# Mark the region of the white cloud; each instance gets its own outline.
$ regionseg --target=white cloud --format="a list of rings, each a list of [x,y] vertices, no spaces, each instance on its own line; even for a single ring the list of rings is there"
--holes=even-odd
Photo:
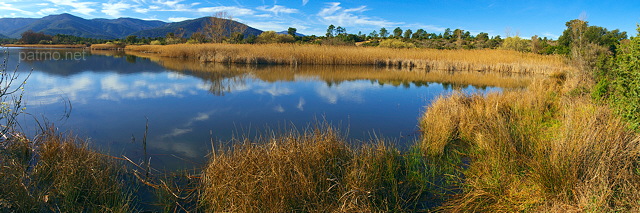
[[[236,16],[251,15],[255,13],[253,10],[239,7],[227,6],[218,6],[216,7],[205,7],[196,9],[197,12],[206,13],[210,13],[225,12],[229,14],[229,15]]]
[[[184,21],[189,19],[191,18],[183,17],[171,17],[167,19],[168,21],[173,22],[179,22]]]
[[[161,6],[155,6],[157,7],[157,11],[178,11],[187,12],[192,11],[191,6],[192,5],[182,4],[180,3],[184,1],[182,0],[154,0],[153,3]]]
[[[367,90],[375,89],[377,87],[371,87],[371,83],[361,82],[354,82],[352,83],[336,85],[334,87],[318,86],[316,87],[316,91],[319,96],[324,99],[327,103],[331,104],[335,104],[341,99],[345,101],[350,101],[358,103],[362,103],[364,100],[362,93]]]
[[[261,30],[268,31],[270,30],[275,31],[280,31],[288,29],[288,27],[291,27],[290,23],[283,21],[278,21],[275,20],[271,21],[261,22],[249,21],[245,22],[250,26]],[[301,28],[294,26],[298,29],[302,29]]]
[[[285,112],[285,109],[280,105],[278,105],[274,107],[273,110],[277,112],[281,113]]]
[[[110,16],[118,18],[118,17],[122,17],[122,16],[121,12],[128,9],[134,8],[134,6],[132,5],[121,2],[117,2],[119,3],[103,3],[101,12],[106,14]]]
[[[554,39],[557,39],[559,36],[549,32],[544,32],[546,33],[542,33],[543,36]]]
[[[180,128],[175,128],[169,133],[165,134],[161,136],[161,138],[174,137],[182,135],[187,133],[192,132],[192,128],[188,128],[184,129]]]
[[[289,8],[279,5],[274,5],[273,7],[269,8],[266,6],[261,6],[256,9],[267,12],[270,12],[276,15],[277,16],[281,13],[290,14],[299,12],[297,9]]]
[[[44,16],[52,14],[54,14],[59,10],[56,8],[44,8],[46,9],[42,9],[36,13],[39,15]]]
[[[297,108],[301,111],[304,111],[304,107],[305,103],[306,103],[304,98],[302,97],[300,97],[299,101],[296,107]]]
[[[343,11],[347,13],[354,12],[363,12],[369,10],[365,7],[367,6],[361,6],[357,8],[346,9]]]
[[[0,11],[4,10],[20,12],[20,13],[28,15],[32,15],[34,13],[20,9],[11,4],[6,3],[2,2],[0,2]]]
[[[96,9],[90,8],[98,3],[94,2],[79,2],[76,0],[47,0],[57,6],[67,6],[75,8],[70,11],[90,16],[91,14],[92,13],[96,11]]]
[[[433,32],[443,32],[447,29],[446,28],[433,25],[415,24],[406,24],[408,25],[403,25],[403,26],[408,28],[423,29],[430,33]]]
[[[270,95],[275,97],[276,96],[289,95],[293,93],[294,92],[292,89],[284,87],[277,87],[276,85],[270,86],[272,87],[261,89],[257,89],[256,88],[255,93],[260,94],[270,94]]]
[[[308,0],[302,0],[303,7],[304,6],[310,1]]]
[[[327,24],[336,24],[342,26],[378,26],[376,27],[393,26],[401,25],[404,23],[398,23],[389,21],[379,18],[375,18],[369,17],[355,13],[361,13],[368,10],[366,6],[362,6],[355,8],[350,8],[346,9],[340,6],[341,3],[335,2],[331,3],[327,3],[327,7],[321,9],[317,14],[321,21]]]

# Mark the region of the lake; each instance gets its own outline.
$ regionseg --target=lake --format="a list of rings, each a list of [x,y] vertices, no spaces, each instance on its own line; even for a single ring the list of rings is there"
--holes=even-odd
[[[135,160],[141,160],[144,152],[141,143],[148,120],[147,145],[153,167],[170,170],[200,166],[211,149],[212,139],[217,146],[227,143],[232,137],[242,135],[252,136],[269,130],[278,131],[294,128],[302,130],[319,122],[327,122],[340,128],[352,142],[365,141],[375,136],[389,138],[399,147],[407,147],[415,141],[418,131],[417,123],[426,106],[437,97],[454,91],[485,93],[524,85],[528,77],[491,73],[427,72],[420,70],[396,70],[372,67],[334,66],[256,66],[207,64],[196,61],[128,55],[122,52],[9,48],[9,67],[15,67],[20,60],[19,70],[24,77],[32,70],[25,88],[26,115],[20,117],[24,131],[34,134],[38,129],[37,123],[48,123],[65,132],[89,139],[91,145],[114,156],[124,155]]]

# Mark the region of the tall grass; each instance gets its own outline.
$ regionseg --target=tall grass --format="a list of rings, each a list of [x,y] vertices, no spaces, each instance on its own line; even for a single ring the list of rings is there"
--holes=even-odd
[[[245,64],[328,65],[373,65],[385,67],[406,68],[432,70],[463,71],[484,71],[522,73],[532,73],[549,74],[571,69],[564,62],[563,58],[559,56],[545,56],[536,54],[502,50],[443,50],[421,49],[399,49],[335,46],[306,45],[290,44],[268,44],[254,45],[232,44],[178,44],[176,45],[153,45],[127,46],[126,50],[133,52],[151,53],[166,57],[195,59],[204,62],[230,63]]]
[[[380,139],[357,148],[348,145],[341,135],[329,126],[320,126],[301,133],[292,131],[255,140],[242,139],[239,144],[230,149],[214,153],[203,173],[201,205],[209,212],[287,212],[291,211],[314,212],[376,212],[424,210],[440,200],[434,199],[435,194],[429,190],[433,179],[428,179],[427,163],[418,152],[401,153]]]
[[[87,143],[70,136],[56,134],[52,131],[47,131],[39,136],[36,140],[29,140],[18,134],[0,143],[0,186],[0,210],[5,211],[28,212],[42,212],[46,211],[59,212],[128,212],[133,210],[131,189],[123,180],[124,171],[114,159],[97,153],[87,147]]]
[[[570,95],[564,87],[564,80],[552,78],[538,81],[523,91],[508,91],[501,94],[475,95],[454,94],[450,97],[441,97],[428,108],[420,122],[424,135],[420,147],[427,156],[453,157],[459,161],[466,158],[470,163],[468,168],[457,168],[459,181],[455,184],[463,189],[459,197],[452,199],[440,209],[451,211],[640,211],[640,178],[638,163],[640,156],[640,138],[626,128],[626,124],[612,114],[608,107],[595,105],[587,98]]]

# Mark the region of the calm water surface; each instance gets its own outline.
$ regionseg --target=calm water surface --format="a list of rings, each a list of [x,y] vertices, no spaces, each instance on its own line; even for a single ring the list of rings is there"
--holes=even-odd
[[[10,67],[15,66],[19,57],[38,52],[59,52],[59,58],[31,58],[20,63],[20,70],[25,73],[33,69],[25,89],[28,116],[24,116],[23,127],[29,132],[34,132],[36,128],[36,119],[54,124],[58,129],[76,134],[83,138],[89,138],[93,146],[117,156],[125,155],[133,159],[141,159],[143,151],[141,143],[147,118],[149,123],[148,140],[148,151],[152,156],[151,165],[170,169],[196,166],[205,160],[205,156],[211,149],[211,137],[217,141],[228,141],[233,135],[263,132],[268,128],[277,129],[292,125],[301,129],[321,119],[349,130],[348,138],[355,140],[368,140],[372,134],[397,140],[399,147],[411,143],[417,130],[418,119],[424,109],[435,97],[456,90],[467,92],[500,91],[495,87],[478,87],[467,85],[454,85],[432,82],[346,77],[348,72],[370,72],[379,74],[385,71],[372,68],[336,67],[232,67],[188,61],[148,59],[125,55],[121,53],[69,51],[24,49],[11,48],[10,53]],[[69,52],[83,54],[81,59],[65,56]]]

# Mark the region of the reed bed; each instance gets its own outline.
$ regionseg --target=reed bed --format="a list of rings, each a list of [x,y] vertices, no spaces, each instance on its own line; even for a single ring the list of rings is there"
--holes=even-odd
[[[638,164],[640,157],[640,138],[606,107],[591,103],[590,99],[565,92],[563,77],[536,81],[524,91],[508,91],[501,94],[475,95],[456,94],[436,100],[426,111],[420,123],[424,136],[419,145],[426,156],[449,158],[459,163],[450,163],[448,172],[455,171],[459,173],[441,173],[446,176],[455,176],[457,180],[450,184],[461,188],[463,192],[438,209],[446,211],[507,211],[549,211],[553,212],[580,211],[600,212],[619,211],[640,211],[640,176]],[[466,159],[468,165],[459,164]]]
[[[456,85],[468,85],[480,87],[522,88],[527,86],[537,76],[528,74],[466,71],[458,71],[454,72],[441,70],[425,71],[427,70],[388,67],[342,65],[337,66],[315,65],[302,65],[293,67],[287,66],[266,66],[212,63],[204,63],[194,60],[162,57],[154,54],[127,51],[127,54],[150,59],[168,69],[179,72],[189,72],[194,75],[208,79],[212,81],[227,78],[241,77],[247,75],[269,82],[282,81],[292,81],[298,79],[320,80],[332,83],[338,83],[343,81],[368,80],[383,84],[398,86],[410,84],[421,85],[435,82]],[[92,49],[92,54],[109,54],[109,52],[99,52]]]
[[[89,48],[93,50],[124,50],[125,48],[125,46],[124,45],[112,44],[92,44]]]
[[[564,63],[565,59],[560,56],[546,56],[530,53],[523,53],[505,50],[444,50],[422,49],[397,49],[358,47],[285,44],[179,44],[175,45],[151,45],[127,46],[126,50],[136,52],[151,53],[166,57],[195,59],[204,62],[252,64],[317,65],[373,65],[381,67],[388,67],[433,70],[462,71],[482,71],[520,73],[531,73],[548,74],[570,70],[571,68]]]

